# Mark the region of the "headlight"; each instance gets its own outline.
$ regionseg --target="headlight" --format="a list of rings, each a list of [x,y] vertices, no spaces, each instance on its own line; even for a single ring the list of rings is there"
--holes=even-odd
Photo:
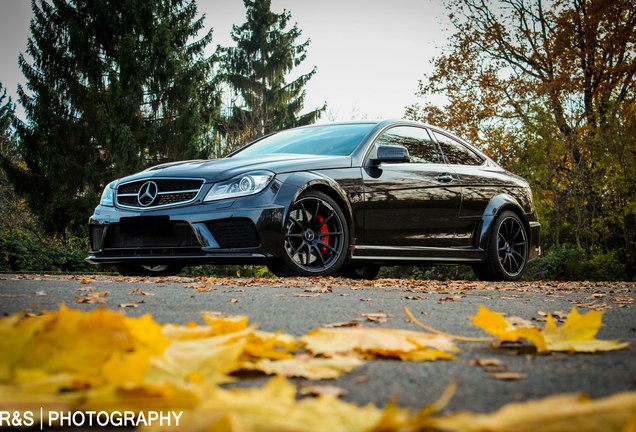
[[[274,177],[274,173],[266,171],[258,171],[237,176],[225,182],[216,183],[207,194],[203,201],[211,201],[229,198],[233,198],[251,195],[258,193],[265,189]]]
[[[113,181],[106,186],[101,196],[100,203],[100,205],[106,206],[110,206],[110,207],[114,206],[114,194],[116,181]]]

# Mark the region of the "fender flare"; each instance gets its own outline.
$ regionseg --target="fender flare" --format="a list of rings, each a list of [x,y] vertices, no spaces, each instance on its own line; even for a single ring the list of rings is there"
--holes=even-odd
[[[338,201],[342,204],[341,208],[347,220],[350,239],[355,239],[353,215],[353,209],[349,199],[337,182],[330,178],[321,175],[315,172],[296,172],[290,174],[287,178],[282,178],[280,190],[277,195],[276,201],[284,207],[283,222],[287,219],[288,213],[292,203],[296,201],[300,195],[310,189],[315,189],[324,191],[329,190],[325,193],[335,195]]]
[[[484,250],[487,250],[491,236],[493,222],[504,210],[512,210],[519,216],[526,229],[527,235],[530,235],[530,228],[522,206],[520,204],[516,198],[509,194],[500,194],[493,197],[489,202],[482,216],[482,223],[480,229],[478,240],[478,247]]]

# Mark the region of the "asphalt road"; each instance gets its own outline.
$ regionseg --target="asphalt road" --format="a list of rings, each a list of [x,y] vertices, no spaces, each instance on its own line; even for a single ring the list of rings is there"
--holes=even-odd
[[[633,344],[626,350],[599,354],[557,354],[540,355],[528,348],[493,349],[488,343],[461,343],[457,360],[418,363],[387,360],[370,361],[333,383],[349,391],[343,399],[360,404],[372,403],[382,406],[392,399],[402,406],[415,408],[434,402],[451,381],[458,382],[457,391],[446,410],[491,411],[511,401],[522,401],[558,393],[584,392],[596,398],[627,390],[636,390],[636,311],[635,306],[636,284],[582,283],[525,283],[415,282],[386,280],[363,284],[343,279],[282,279],[276,280],[171,278],[161,280],[107,277],[11,275],[0,275],[0,316],[23,311],[37,312],[57,309],[61,303],[88,311],[101,305],[78,303],[77,297],[86,296],[88,286],[107,293],[105,306],[136,316],[151,313],[158,322],[185,323],[192,320],[201,322],[200,311],[220,311],[232,314],[245,314],[264,331],[282,331],[299,336],[318,326],[357,319],[362,325],[418,330],[401,311],[405,304],[421,321],[446,332],[468,336],[484,336],[481,330],[470,325],[470,317],[475,314],[479,305],[513,316],[541,320],[544,312],[567,313],[576,304],[583,313],[591,308],[604,309],[603,326],[597,337],[601,339],[619,339]],[[475,359],[498,359],[509,372],[525,374],[525,378],[511,381],[495,379],[480,367],[473,365]],[[386,323],[365,322],[362,313],[384,312],[389,316]],[[241,380],[241,385],[258,385],[267,379],[258,377]],[[135,302],[139,307],[120,307]]]

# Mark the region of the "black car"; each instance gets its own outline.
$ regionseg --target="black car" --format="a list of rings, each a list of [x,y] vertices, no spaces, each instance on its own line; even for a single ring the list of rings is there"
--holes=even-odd
[[[87,261],[98,264],[114,264],[123,275],[175,275],[183,266],[197,264],[266,264],[275,275],[339,275],[357,278],[374,278],[382,265],[416,265],[469,264],[481,280],[518,280],[529,261],[539,255],[539,224],[528,182],[506,171],[479,150],[440,128],[415,122],[398,120],[337,123],[296,128],[268,135],[219,160],[193,160],[159,165],[108,184],[90,220],[91,251]]]

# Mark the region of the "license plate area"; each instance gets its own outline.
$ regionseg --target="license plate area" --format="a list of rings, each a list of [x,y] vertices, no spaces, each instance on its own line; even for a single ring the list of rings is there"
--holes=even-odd
[[[169,232],[171,227],[169,216],[141,216],[139,217],[122,217],[119,222],[120,226],[120,231],[122,234],[143,235],[165,233]]]

